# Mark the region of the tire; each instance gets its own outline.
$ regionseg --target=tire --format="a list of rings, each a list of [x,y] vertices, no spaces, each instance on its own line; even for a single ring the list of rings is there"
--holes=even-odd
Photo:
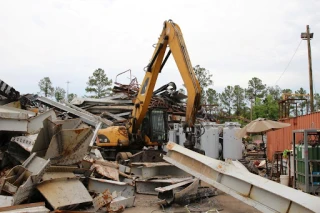
[[[128,159],[130,159],[132,157],[132,153],[130,152],[126,152]]]
[[[118,153],[117,153],[116,157],[116,161],[120,164],[124,165],[126,164],[126,160],[128,160],[128,156],[126,152],[120,152]]]

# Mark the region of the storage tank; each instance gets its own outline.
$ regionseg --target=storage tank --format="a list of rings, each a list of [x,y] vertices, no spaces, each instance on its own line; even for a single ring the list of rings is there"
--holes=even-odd
[[[169,130],[168,134],[169,142],[172,142],[177,143],[176,139],[177,137],[176,138],[177,132],[176,130]]]
[[[227,122],[226,121],[225,126],[223,129],[223,158],[226,159],[230,159],[237,160],[242,159],[242,150],[243,148],[242,143],[242,139],[236,137],[236,133],[240,128],[240,124],[236,122]]]
[[[204,122],[203,124],[202,122],[203,130],[201,127],[201,131],[202,135],[200,137],[200,143],[198,144],[196,144],[196,148],[200,149],[205,151],[205,155],[212,158],[217,159],[219,158],[219,150],[221,150],[221,146],[219,143],[219,136],[218,125],[214,122]]]
[[[182,146],[185,146],[182,144],[184,144],[186,140],[185,133],[184,133],[182,125],[179,125],[178,132],[178,137],[179,139],[176,143]]]

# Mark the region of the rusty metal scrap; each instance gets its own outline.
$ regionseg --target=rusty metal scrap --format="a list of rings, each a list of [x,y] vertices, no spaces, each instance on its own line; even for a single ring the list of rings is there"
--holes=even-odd
[[[43,196],[43,200],[48,202],[47,207],[57,212],[72,212],[68,210],[85,207],[90,212],[96,212],[96,205],[102,198],[105,202],[102,210],[109,212],[122,212],[124,208],[133,206],[135,189],[134,182],[129,174],[123,172],[130,172],[130,168],[126,167],[119,171],[119,164],[104,160],[100,152],[93,146],[94,134],[91,128],[85,122],[96,127],[95,132],[104,124],[110,124],[107,120],[91,114],[80,108],[70,104],[66,104],[69,108],[47,99],[41,98],[33,100],[23,96],[22,102],[16,101],[0,107],[0,130],[5,131],[1,136],[7,149],[0,152],[1,169],[0,180],[0,208],[9,205],[8,212],[50,212],[43,204],[32,204],[24,206],[17,205],[33,198],[38,199],[38,194],[34,193],[36,188]],[[59,110],[69,110],[80,118],[74,118],[66,116],[66,112],[60,113]],[[57,107],[57,112],[52,109],[40,108],[45,104]],[[132,104],[132,99],[127,99],[119,102]],[[104,193],[107,189],[113,193],[109,197]],[[107,113],[115,118],[119,118],[119,116]],[[119,173],[121,178],[125,182],[120,182]]]
[[[93,204],[95,212],[103,207],[108,207],[110,204],[113,198],[112,195],[108,189],[107,189],[103,192],[98,194],[98,196],[96,196],[93,200]]]
[[[119,181],[119,170],[111,167],[105,166],[98,164],[93,164],[92,166],[92,170],[93,169],[99,174],[104,177],[110,178],[110,179],[114,180]]]
[[[76,129],[62,130],[57,133],[51,140],[45,156],[46,160],[50,158],[53,163],[57,165],[69,165],[77,163],[81,161],[83,157],[87,152],[91,139],[93,135],[91,128],[84,128],[80,129]]]
[[[37,188],[41,193],[47,200],[54,209],[67,209],[74,205],[79,205],[77,204],[92,202],[92,198],[83,184],[76,178],[60,178],[44,181],[37,186]]]
[[[125,84],[115,83],[113,90],[114,95],[100,99],[86,98],[77,98],[70,102],[80,108],[84,109],[88,112],[102,116],[106,117],[114,122],[124,122],[128,119],[131,114],[133,108],[133,104],[139,90],[138,82],[134,79],[127,85]],[[159,107],[168,109],[168,113],[185,115],[186,108],[185,103],[182,101],[188,97],[180,92],[176,90],[176,87],[171,88],[167,87],[171,85],[167,84],[155,91],[151,100],[149,107],[152,108],[159,108]],[[121,114],[125,112],[129,112],[129,114]]]

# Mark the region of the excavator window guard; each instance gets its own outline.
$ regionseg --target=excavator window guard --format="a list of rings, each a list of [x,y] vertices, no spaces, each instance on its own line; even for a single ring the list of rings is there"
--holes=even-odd
[[[168,140],[168,136],[167,134],[168,128],[166,124],[167,124],[167,114],[165,109],[152,109],[149,111],[150,115],[149,117],[150,121],[150,126],[152,127],[152,131],[150,133],[150,137],[151,141],[156,141],[160,143],[166,143]]]

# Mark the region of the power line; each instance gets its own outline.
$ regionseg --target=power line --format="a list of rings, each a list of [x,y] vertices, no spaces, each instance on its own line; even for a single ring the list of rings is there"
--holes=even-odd
[[[275,83],[276,86],[277,84],[277,83],[283,75],[290,65],[298,49],[299,48],[302,41],[301,39],[296,49],[289,62],[284,70],[278,79]]]

